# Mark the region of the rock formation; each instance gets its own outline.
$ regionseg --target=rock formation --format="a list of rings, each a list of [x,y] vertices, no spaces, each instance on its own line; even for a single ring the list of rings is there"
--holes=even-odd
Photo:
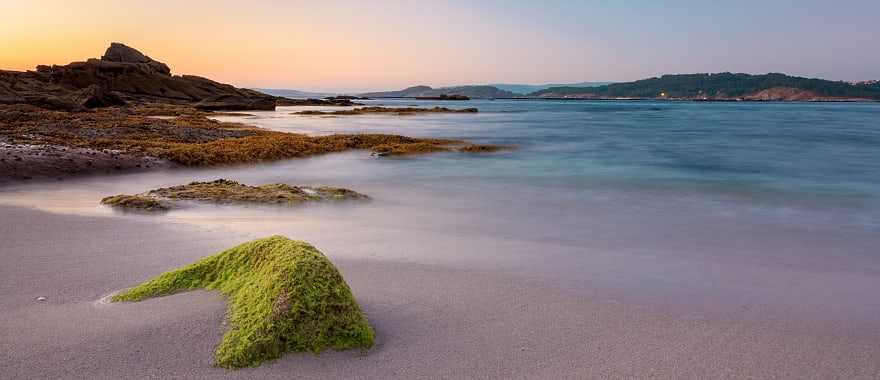
[[[351,290],[336,267],[317,249],[305,242],[290,240],[281,236],[274,236],[242,244],[176,270],[170,271],[120,293],[111,298],[114,302],[137,301],[201,288],[218,291],[226,296],[229,304],[228,319],[229,328],[215,351],[216,365],[228,368],[255,367],[265,361],[275,359],[287,352],[320,352],[326,349],[342,350],[358,348],[366,350],[373,345],[375,333],[352,294]]]
[[[101,200],[102,204],[121,209],[152,211],[162,211],[170,209],[177,201],[195,201],[218,204],[258,204],[295,206],[310,202],[365,201],[370,197],[348,189],[325,186],[318,187],[302,186],[296,186],[277,183],[258,186],[249,186],[231,180],[220,179],[208,182],[193,182],[188,184],[157,189],[134,195],[114,195]]]
[[[206,110],[274,110],[276,98],[256,91],[238,88],[197,76],[185,75],[172,75],[168,66],[147,56],[136,50],[120,43],[112,43],[100,59],[89,59],[84,62],[75,62],[62,66],[38,66],[35,71],[20,72],[10,71],[0,71],[0,104],[29,104],[48,109],[68,111],[80,111],[91,108],[122,105],[128,102],[151,102],[187,104]]]

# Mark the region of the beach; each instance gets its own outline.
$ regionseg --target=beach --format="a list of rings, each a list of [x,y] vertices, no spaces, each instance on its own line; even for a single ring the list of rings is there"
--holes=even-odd
[[[213,350],[224,330],[224,300],[214,292],[196,291],[136,303],[108,304],[101,298],[160,272],[195,260],[238,242],[242,237],[230,230],[100,217],[62,215],[3,205],[0,233],[8,238],[0,242],[4,258],[0,312],[0,348],[4,378],[290,378],[517,378],[652,377],[667,378],[876,378],[880,373],[877,321],[843,321],[795,313],[757,317],[746,310],[733,312],[712,307],[631,303],[568,289],[553,281],[489,271],[455,269],[446,266],[364,259],[339,258],[333,250],[324,251],[339,267],[377,333],[376,346],[364,353],[359,351],[290,354],[259,367],[234,371],[213,367]]]
[[[513,150],[475,156],[452,152],[402,158],[380,158],[360,150],[269,163],[201,168],[157,169],[63,179],[12,181],[0,189],[0,362],[5,378],[452,378],[875,378],[880,376],[880,304],[873,301],[880,273],[877,256],[877,187],[863,146],[841,136],[803,152],[785,151],[789,140],[824,131],[779,132],[747,153],[728,143],[787,117],[849,119],[836,134],[865,133],[874,105],[703,105],[656,103],[482,102],[479,114],[319,118],[291,114],[290,109],[218,118],[278,131],[323,135],[342,132],[400,133],[429,138],[464,138],[471,142],[516,146]],[[216,368],[213,352],[227,328],[225,298],[216,292],[200,290],[131,303],[108,303],[108,295],[244,242],[277,234],[311,243],[337,265],[376,333],[375,346],[366,351],[290,353],[258,367],[235,370]],[[256,186],[269,183],[344,187],[370,196],[369,202],[279,206],[184,204],[162,214],[123,213],[98,203],[104,197],[221,178]],[[702,145],[679,145],[640,126],[647,121],[672,133],[702,136]],[[712,171],[687,159],[707,146],[715,146]],[[841,163],[861,162],[865,170],[857,176],[825,163],[832,155]],[[744,130],[719,138],[705,128],[710,122]],[[670,150],[681,157],[669,166]]]
[[[876,46],[880,2],[791,4],[787,2],[658,4],[654,2],[319,2],[116,2],[90,0],[75,2],[17,2],[9,5],[0,57],[0,379],[880,379],[880,57]]]

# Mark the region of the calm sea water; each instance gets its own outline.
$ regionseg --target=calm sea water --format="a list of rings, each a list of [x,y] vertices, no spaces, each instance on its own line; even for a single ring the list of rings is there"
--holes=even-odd
[[[278,233],[312,242],[329,255],[443,265],[518,274],[604,295],[612,294],[675,302],[722,300],[729,304],[787,305],[809,312],[875,318],[880,308],[873,300],[880,277],[880,120],[879,103],[705,103],[633,101],[503,101],[429,102],[406,100],[370,100],[370,104],[463,107],[478,107],[478,114],[400,116],[374,115],[337,117],[296,116],[289,114],[303,108],[284,108],[247,117],[223,118],[283,131],[317,134],[370,132],[467,139],[473,142],[512,145],[515,150],[485,155],[446,153],[407,158],[373,158],[366,152],[352,152],[254,166],[144,173],[15,186],[0,190],[0,202],[56,211],[203,225],[230,231],[230,241]],[[375,200],[365,205],[325,205],[296,209],[196,206],[156,217],[121,215],[96,205],[100,197],[222,177],[252,184],[283,182],[295,184],[345,186],[371,195]]]
[[[329,118],[323,117],[292,117],[285,112],[265,113],[245,121],[275,129],[316,134],[363,132],[398,133],[419,136],[463,138],[475,142],[517,146],[515,151],[482,157],[446,155],[394,162],[395,176],[417,181],[479,181],[539,186],[557,194],[591,188],[704,195],[708,200],[732,197],[764,206],[851,206],[857,208],[876,207],[880,198],[880,103],[707,103],[635,101],[514,101],[426,102],[407,100],[375,100],[370,103],[403,106],[479,107],[479,115],[438,115],[403,117],[375,116]],[[872,212],[859,215],[868,223],[875,223]]]

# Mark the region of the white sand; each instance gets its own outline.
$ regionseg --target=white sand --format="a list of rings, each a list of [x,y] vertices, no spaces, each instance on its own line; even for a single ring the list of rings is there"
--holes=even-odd
[[[515,276],[375,260],[335,259],[377,332],[377,345],[368,352],[327,352],[321,355],[291,354],[258,368],[232,371],[212,367],[213,349],[223,334],[224,301],[218,294],[200,291],[129,304],[109,304],[96,302],[110,293],[240,242],[235,234],[137,220],[58,215],[16,207],[0,207],[0,376],[4,379],[73,378],[372,378],[379,379],[402,378],[755,378],[880,379],[880,321],[845,322],[793,314],[761,320],[731,312],[711,313],[697,307],[665,307],[601,301],[547,282],[538,284]]]

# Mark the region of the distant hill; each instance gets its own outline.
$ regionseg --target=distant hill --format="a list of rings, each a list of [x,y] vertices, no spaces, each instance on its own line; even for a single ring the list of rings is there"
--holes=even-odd
[[[522,95],[500,89],[493,86],[483,85],[481,86],[460,86],[452,87],[434,88],[427,86],[414,86],[398,91],[372,92],[360,94],[362,96],[373,98],[407,97],[434,97],[442,95],[461,95],[473,98],[503,98],[522,97]]]
[[[530,93],[529,97],[556,98],[619,98],[716,100],[761,100],[824,101],[847,100],[880,100],[880,85],[875,81],[871,82],[853,83],[796,77],[778,73],[755,75],[739,73],[719,73],[715,74],[687,74],[669,75],[630,82],[594,87],[553,87]]]
[[[270,95],[291,98],[321,98],[329,96],[334,96],[338,94],[332,93],[309,92],[303,91],[284,89],[253,89]]]
[[[499,89],[519,94],[524,95],[545,89],[555,87],[594,87],[606,85],[613,83],[614,82],[579,82],[581,83],[559,84],[543,84],[539,85],[521,84],[492,84],[488,85]]]

